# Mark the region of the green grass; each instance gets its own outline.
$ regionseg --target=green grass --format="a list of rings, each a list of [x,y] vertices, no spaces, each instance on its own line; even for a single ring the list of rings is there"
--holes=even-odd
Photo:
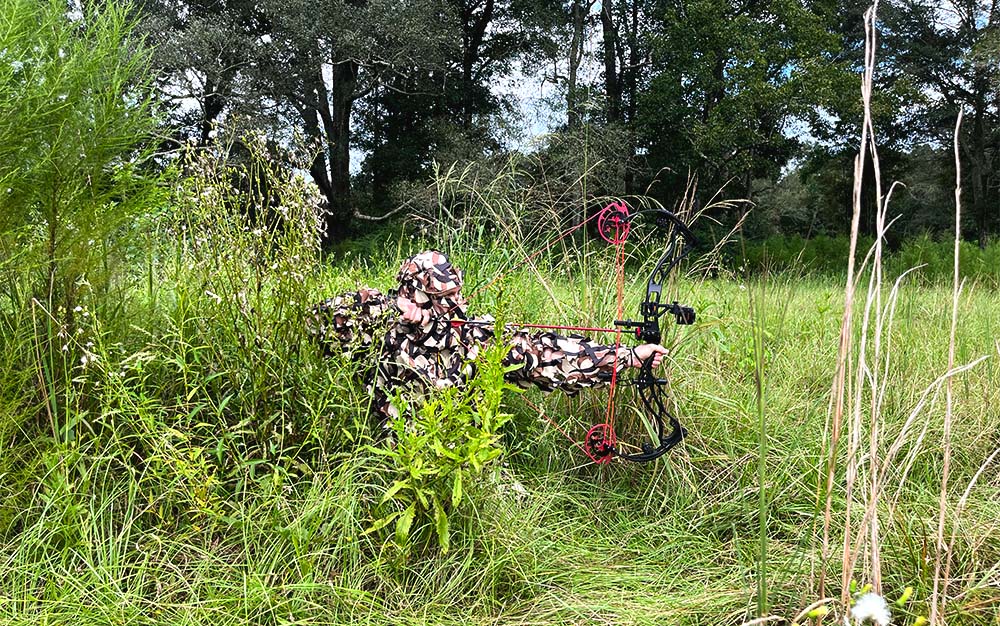
[[[163,178],[146,178],[133,155],[153,125],[143,98],[108,98],[107,65],[122,93],[146,81],[123,9],[111,10],[93,33],[65,20],[65,4],[11,0],[11,50],[50,50],[39,70],[80,96],[63,105],[8,71],[3,85],[14,108],[0,131],[0,177],[10,189],[0,205],[0,623],[9,624],[676,624],[737,625],[766,613],[790,619],[817,598],[819,573],[825,573],[828,593],[838,597],[846,510],[846,445],[841,446],[832,502],[832,558],[821,563],[827,420],[843,304],[844,239],[773,240],[731,267],[752,267],[758,278],[680,282],[677,298],[697,308],[700,322],[669,334],[669,373],[678,414],[691,436],[657,464],[595,467],[516,394],[506,400],[512,419],[501,433],[505,457],[464,487],[464,499],[449,510],[450,551],[442,551],[429,529],[411,529],[412,543],[400,548],[386,532],[367,532],[386,511],[380,499],[407,467],[394,467],[373,451],[367,391],[357,378],[364,365],[337,358],[324,360],[304,334],[308,304],[366,283],[388,291],[402,257],[424,246],[440,247],[468,272],[466,292],[504,272],[509,276],[476,299],[477,312],[534,322],[605,324],[616,318],[609,253],[594,239],[565,240],[526,266],[532,242],[546,241],[603,203],[588,192],[587,174],[574,181],[537,179],[514,159],[500,169],[474,166],[441,170],[412,206],[410,229],[343,244],[334,263],[319,262],[317,192],[264,156],[275,146],[261,137],[246,137],[247,164],[227,166],[209,149],[186,155]],[[990,357],[956,379],[948,522],[956,531],[947,608],[949,624],[1000,624],[1000,469],[982,464],[1000,445],[1000,304],[998,248],[964,246],[962,252],[970,282],[961,300],[957,361]],[[878,494],[865,494],[866,459],[850,505],[856,513],[877,497],[884,594],[892,600],[912,585],[914,600],[896,614],[900,625],[928,612],[942,466],[943,391],[933,386]],[[950,299],[948,244],[922,238],[902,247],[889,264],[889,274],[926,262],[901,289],[884,375],[890,380],[877,411],[881,459],[947,361]],[[572,397],[527,395],[578,439],[604,416],[604,391]],[[643,242],[629,259],[628,312],[636,308],[657,242]],[[623,440],[643,432],[633,398],[623,397],[618,426]],[[983,468],[959,520],[955,515],[960,494]],[[87,122],[94,132],[67,132],[66,115]],[[874,567],[864,557],[854,572],[862,585]],[[719,256],[699,264],[719,268]]]
[[[402,258],[423,247],[440,247],[466,272],[466,294],[503,273],[505,278],[475,298],[473,311],[513,321],[607,325],[617,317],[610,255],[600,244],[567,240],[524,265],[536,234],[566,227],[565,199],[511,193],[520,183],[502,178],[463,190],[463,213],[421,235],[365,239],[322,263],[315,244],[316,201],[305,184],[258,159],[248,171],[267,180],[270,211],[255,221],[246,217],[262,198],[238,194],[227,184],[242,173],[198,152],[165,207],[151,213],[118,243],[144,242],[143,253],[108,270],[106,288],[95,289],[70,265],[56,265],[77,287],[61,300],[32,298],[49,267],[0,258],[0,622],[15,624],[583,624],[741,624],[765,613],[790,619],[818,598],[818,574],[826,573],[827,593],[838,597],[846,510],[846,445],[841,446],[832,502],[832,557],[821,563],[827,419],[844,299],[841,280],[802,272],[679,282],[676,298],[698,309],[697,325],[670,329],[668,370],[678,414],[691,435],[657,464],[594,466],[531,406],[537,403],[579,441],[590,426],[605,420],[606,391],[572,397],[511,394],[505,404],[513,417],[500,433],[505,455],[482,475],[464,474],[464,498],[449,508],[450,551],[443,551],[419,515],[405,547],[371,525],[394,512],[382,495],[409,467],[395,466],[373,450],[367,391],[357,380],[364,366],[342,358],[323,359],[304,331],[309,304],[364,284],[389,290]],[[942,468],[943,391],[937,386],[909,431],[877,497],[883,591],[892,600],[912,585],[915,598],[896,616],[902,625],[925,613],[933,584],[934,542]],[[1000,293],[986,280],[970,282],[961,298],[957,362],[989,358],[956,379],[950,509],[1000,441]],[[947,361],[951,289],[916,275],[900,289],[884,375],[889,381],[877,412],[881,459]],[[986,467],[958,521],[947,607],[950,624],[991,624],[1000,618],[1000,490],[997,467]],[[657,244],[643,241],[628,259],[625,312],[636,311]],[[636,441],[644,432],[635,400],[625,392],[617,415],[620,439]],[[856,512],[874,497],[863,488],[868,466],[863,458],[851,505]],[[863,585],[874,567],[863,557],[854,574]],[[16,235],[0,232],[1,249],[16,249]]]
[[[99,368],[68,368],[75,381],[61,390],[54,433],[41,407],[11,395],[33,387],[15,372],[5,372],[4,448],[0,449],[6,528],[0,548],[0,620],[10,623],[328,624],[350,622],[386,624],[738,624],[755,616],[761,584],[771,612],[790,617],[816,598],[812,583],[819,553],[817,495],[823,435],[841,311],[842,286],[825,278],[784,277],[682,283],[679,297],[699,308],[699,324],[674,332],[670,375],[681,418],[691,433],[684,445],[653,466],[590,467],[568,441],[548,427],[515,397],[509,403],[517,425],[504,435],[510,452],[503,467],[469,489],[468,505],[453,514],[451,552],[419,547],[405,556],[375,535],[362,535],[385,478],[364,446],[364,396],[344,363],[320,361],[301,343],[291,352],[265,332],[254,351],[240,351],[242,323],[192,289],[192,274],[180,273],[181,282],[157,281],[155,304],[136,297],[128,323],[101,320]],[[989,354],[993,357],[957,379],[952,483],[960,491],[1000,440],[999,293],[973,286],[962,297],[958,362]],[[930,594],[932,548],[941,457],[942,398],[921,416],[929,431],[891,517],[883,520],[883,567],[887,597],[915,586],[914,616]],[[922,390],[943,372],[947,351],[949,289],[903,286],[895,325],[884,424],[897,430]],[[955,549],[949,623],[993,623],[1000,600],[1000,486],[989,469],[973,492]],[[599,284],[599,263],[591,276],[564,281],[554,271],[544,286],[526,269],[510,277],[500,304],[527,321],[584,321],[589,315],[580,296],[584,278]],[[305,302],[362,282],[389,289],[397,253],[363,267],[354,259],[312,273]],[[577,398],[546,397],[547,410],[579,436],[602,415],[604,395],[597,391]],[[306,433],[278,442],[278,429],[251,423],[259,410],[263,421]],[[594,289],[588,295],[600,320],[613,315]],[[502,270],[502,263],[488,260],[469,281]],[[763,403],[758,407],[754,376],[761,363]],[[835,494],[834,528],[845,503]],[[759,437],[761,411],[767,426],[765,446]],[[755,323],[762,341],[755,356]],[[557,307],[550,294],[567,300]]]

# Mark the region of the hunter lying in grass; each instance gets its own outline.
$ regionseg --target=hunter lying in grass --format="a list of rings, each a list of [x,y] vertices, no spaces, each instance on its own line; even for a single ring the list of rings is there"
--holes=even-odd
[[[483,346],[496,340],[492,316],[468,318],[468,301],[462,296],[463,274],[439,251],[425,251],[404,261],[397,276],[398,288],[387,295],[368,287],[332,298],[313,307],[309,331],[317,337],[329,356],[339,351],[356,355],[369,354],[377,344],[377,364],[368,374],[373,394],[372,411],[384,426],[400,416],[390,399],[400,390],[411,400],[418,400],[429,390],[461,385],[475,374],[475,360]],[[534,385],[545,391],[559,390],[573,395],[581,389],[609,384],[614,373],[629,367],[640,368],[649,358],[657,368],[667,351],[661,344],[645,344],[632,348],[601,345],[579,334],[563,336],[550,332],[509,331],[502,336],[511,349],[504,360],[507,381],[525,388]]]

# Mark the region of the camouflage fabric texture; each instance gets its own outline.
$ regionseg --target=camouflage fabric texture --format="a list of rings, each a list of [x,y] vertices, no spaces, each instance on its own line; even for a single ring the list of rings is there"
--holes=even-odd
[[[375,289],[363,288],[357,292],[350,292],[324,301],[311,307],[306,323],[307,332],[316,339],[323,348],[325,356],[332,356],[339,352],[346,356],[367,354],[374,342],[376,335],[381,335],[398,312],[383,294]]]
[[[468,319],[468,302],[462,295],[462,272],[451,264],[443,253],[427,250],[403,262],[397,278],[399,286],[394,295],[367,288],[335,297],[313,306],[307,327],[329,356],[340,353],[353,359],[377,352],[377,364],[368,381],[373,391],[373,410],[384,423],[400,416],[390,398],[400,391],[408,402],[417,403],[434,390],[462,384],[475,374],[475,361],[481,348],[496,340],[489,316]],[[515,367],[505,375],[509,382],[525,388],[534,386],[547,392],[559,390],[572,395],[582,389],[610,383],[615,367],[620,371],[632,363],[632,352],[626,348],[601,345],[581,335],[562,336],[551,332],[528,332],[506,329],[501,339],[511,348],[503,364]],[[400,304],[407,301],[416,306],[422,315],[419,323],[402,318]],[[468,320],[476,323],[455,325],[450,320]]]

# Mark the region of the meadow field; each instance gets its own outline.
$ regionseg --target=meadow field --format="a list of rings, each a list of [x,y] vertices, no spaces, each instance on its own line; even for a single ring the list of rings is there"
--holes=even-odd
[[[445,161],[423,154],[421,182],[406,178],[406,199],[379,225],[355,209],[349,187],[330,186],[325,158],[341,157],[336,173],[350,179],[347,116],[335,137],[244,129],[229,103],[199,123],[200,139],[164,127],[162,88],[176,107],[175,84],[156,82],[146,37],[129,5],[0,0],[0,501],[0,623],[13,625],[472,624],[860,625],[899,626],[1000,626],[1000,246],[988,227],[992,203],[974,185],[978,243],[952,241],[946,227],[888,250],[892,187],[881,188],[871,104],[876,22],[873,8],[866,15],[862,105],[854,173],[828,211],[852,226],[809,241],[779,230],[763,244],[741,237],[751,206],[730,189],[698,194],[678,163],[667,200],[635,194],[620,198],[636,209],[668,203],[703,239],[665,284],[666,295],[697,310],[696,324],[666,327],[671,406],[689,435],[656,462],[593,464],[576,446],[608,414],[606,388],[571,396],[514,390],[503,378],[504,342],[484,351],[473,379],[410,404],[388,441],[370,416],[371,393],[362,380],[378,355],[355,350],[326,356],[310,333],[313,304],[364,285],[390,291],[402,259],[425,248],[440,249],[465,271],[473,315],[491,314],[500,322],[604,326],[636,311],[664,242],[638,223],[619,256],[584,227],[551,244],[556,235],[587,222],[614,197],[602,184],[628,179],[622,167],[595,154],[588,125],[563,157],[487,149]],[[271,68],[283,84],[297,74],[278,63],[299,47],[274,49],[272,33],[253,33],[252,43],[269,54],[225,80],[254,85],[256,69]],[[651,430],[633,390],[622,384],[614,403],[622,449]],[[234,25],[281,26],[247,3],[253,19],[219,22],[202,44],[240,47]],[[952,205],[937,191],[923,207],[925,224],[962,224],[960,188]],[[786,97],[777,92],[756,108],[734,110],[731,125],[769,116]],[[392,24],[407,48],[427,38],[423,29]],[[291,94],[308,130],[318,132],[317,113]],[[317,62],[308,94],[328,81],[329,61]],[[359,62],[336,59],[340,78],[356,80]],[[778,34],[769,17],[731,24],[732,34],[752,23]],[[314,27],[311,3],[289,33]],[[869,237],[855,250],[863,204]],[[655,133],[684,137],[670,117]],[[954,186],[962,184],[956,122]],[[804,203],[779,205],[797,215],[816,214]],[[714,176],[751,182],[748,169]],[[774,121],[760,137],[779,137],[783,122]],[[974,180],[984,185],[985,142]],[[933,166],[946,188],[953,184],[948,170]],[[265,3],[280,16],[295,3]],[[369,4],[332,3],[352,14]],[[262,89],[268,110],[278,96]]]
[[[373,531],[388,484],[411,468],[381,454],[366,417],[368,397],[350,358],[323,359],[304,331],[308,304],[364,284],[388,290],[406,253],[442,243],[406,237],[322,262],[294,230],[255,232],[206,220],[172,231],[175,239],[111,289],[80,292],[72,331],[39,301],[6,301],[0,316],[3,357],[0,373],[0,521],[0,621],[11,624],[705,624],[739,624],[763,615],[790,619],[817,599],[821,571],[830,597],[840,596],[849,445],[841,442],[832,496],[830,556],[821,558],[831,393],[844,300],[843,278],[789,273],[681,279],[676,297],[698,309],[698,323],[669,330],[669,374],[678,416],[690,433],[682,445],[655,463],[596,466],[538,415],[538,403],[577,439],[603,417],[606,394],[597,389],[574,398],[506,393],[501,410],[511,416],[490,441],[501,455],[466,477],[464,498],[447,511],[450,541],[446,552],[419,515],[404,546],[392,532]],[[854,507],[876,501],[883,593],[891,601],[913,586],[913,594],[892,623],[910,624],[926,613],[932,586],[942,460],[951,288],[902,278],[884,331],[879,366],[884,387],[877,404],[877,465],[885,470],[878,494],[866,493],[868,418]],[[987,358],[954,377],[948,528],[954,530],[947,612],[951,624],[996,624],[1000,618],[1000,482],[991,454],[1000,446],[1000,293],[970,282],[959,297],[956,366]],[[533,322],[594,323],[614,317],[614,295],[604,287],[612,269],[604,258],[571,246],[532,268],[521,267],[473,304],[473,310]],[[509,269],[520,252],[458,240],[444,243],[472,286]],[[625,287],[630,310],[641,298],[648,263],[635,260]],[[860,586],[870,582],[871,562],[862,556],[852,576]],[[27,273],[4,267],[10,296]],[[622,429],[641,434],[624,397]]]

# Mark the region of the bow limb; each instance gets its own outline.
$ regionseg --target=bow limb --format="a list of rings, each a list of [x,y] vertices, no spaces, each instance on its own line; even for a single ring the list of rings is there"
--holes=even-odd
[[[667,248],[661,256],[648,277],[646,295],[639,309],[644,323],[641,332],[637,332],[637,339],[646,343],[661,343],[662,335],[659,320],[665,313],[673,313],[678,324],[691,324],[696,320],[693,308],[680,305],[675,301],[671,303],[664,302],[663,293],[663,286],[669,279],[671,273],[691,251],[696,242],[694,235],[686,225],[673,213],[662,209],[655,209],[635,213],[633,218],[644,215],[654,219],[658,227],[666,230],[668,239]]]
[[[669,382],[664,378],[658,378],[654,375],[652,366],[653,358],[651,357],[644,362],[639,376],[635,383],[644,406],[655,427],[655,439],[658,443],[654,446],[652,442],[642,442],[640,452],[633,453],[625,452],[619,445],[615,450],[615,455],[625,461],[638,462],[650,462],[663,455],[679,443],[686,435],[686,431],[669,409],[664,389]],[[670,423],[672,431],[667,436],[664,420],[665,416]]]

